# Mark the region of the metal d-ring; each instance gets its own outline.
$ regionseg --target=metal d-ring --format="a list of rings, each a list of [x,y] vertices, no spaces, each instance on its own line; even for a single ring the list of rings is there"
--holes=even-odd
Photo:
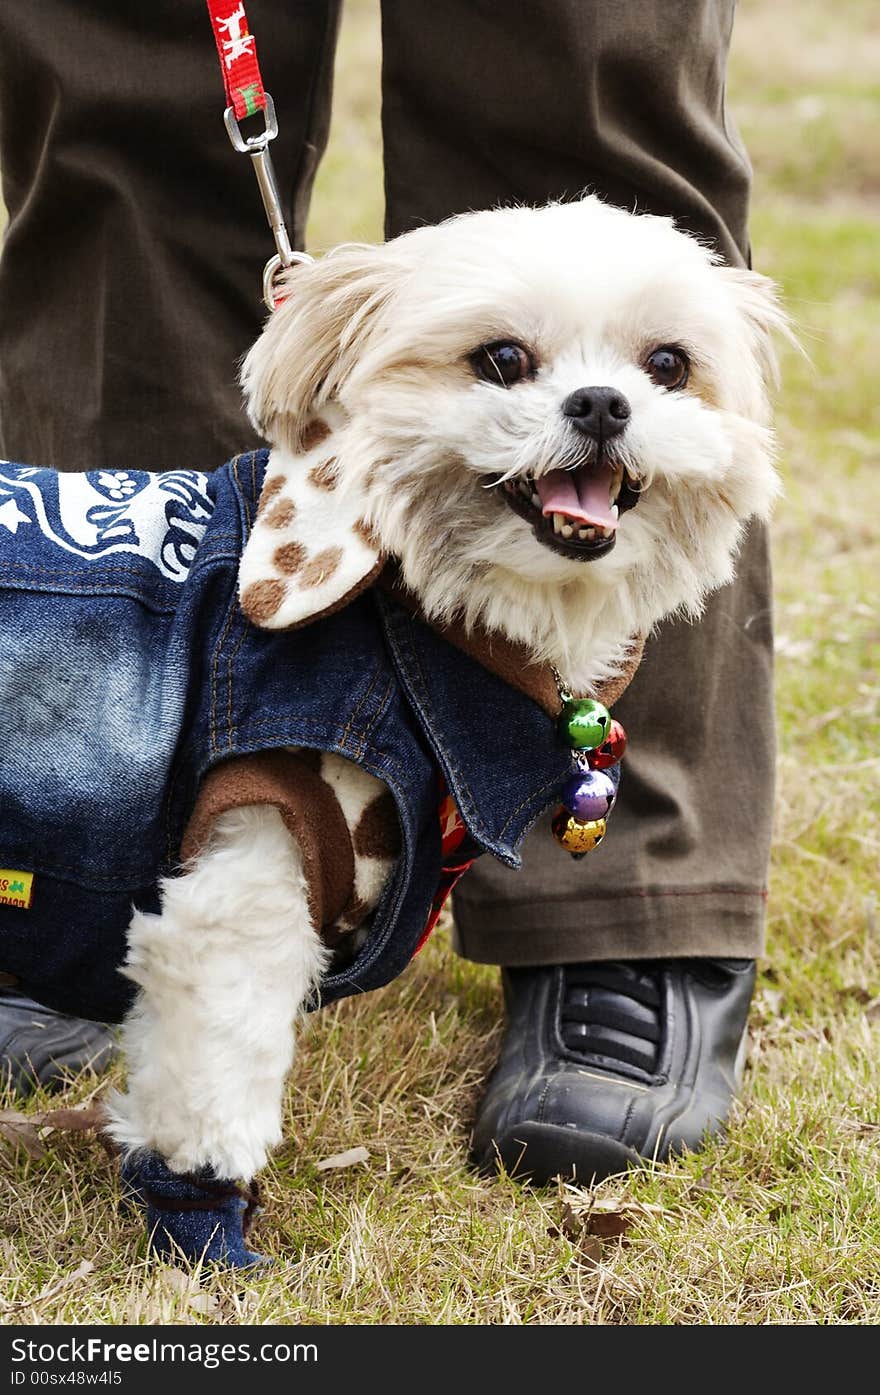
[[[276,254],[266,263],[263,274],[263,300],[270,311],[276,308],[278,301],[275,291],[275,284],[280,274],[290,266],[294,264],[309,264],[314,262],[314,258],[305,252],[291,251],[288,260],[284,260],[280,254]]]
[[[264,92],[265,101],[263,130],[247,137],[242,134],[233,106],[227,107],[224,112],[224,123],[231,142],[237,152],[251,154],[266,147],[278,134],[278,126],[273,99],[268,92]]]

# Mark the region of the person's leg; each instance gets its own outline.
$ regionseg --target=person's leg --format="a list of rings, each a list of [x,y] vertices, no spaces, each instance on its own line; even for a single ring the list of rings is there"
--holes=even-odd
[[[0,451],[8,458],[65,469],[215,467],[255,440],[242,411],[237,362],[255,337],[265,312],[261,302],[261,267],[274,250],[249,158],[233,151],[223,125],[224,96],[214,41],[203,0],[163,0],[137,7],[105,1],[80,6],[66,0],[7,0],[0,12],[0,167],[9,223],[0,264]],[[263,6],[259,16],[259,56],[264,82],[283,112],[280,134],[271,147],[282,191],[290,200],[288,229],[300,246],[312,180],[326,141],[339,0]]]
[[[233,151],[222,123],[224,97],[214,42],[203,0],[161,0],[139,7],[60,0],[7,0],[0,11],[0,167],[9,222],[0,262],[0,453],[6,458],[70,470],[104,467],[212,469],[254,442],[237,383],[237,361],[256,336],[265,311],[261,301],[261,267],[274,250],[249,159]],[[312,179],[326,141],[340,0],[304,6],[271,5],[260,12],[259,57],[265,84],[283,111],[281,133],[271,148],[281,187],[289,201],[288,228],[301,246]],[[0,974],[0,1069],[22,1090],[36,1079],[47,1084],[80,1067],[106,1063],[112,1042],[105,1028],[54,1014],[22,995]]]
[[[741,552],[736,583],[713,597],[699,626],[670,622],[649,643],[641,672],[615,710],[630,734],[618,809],[606,844],[586,862],[573,863],[554,845],[544,824],[528,838],[524,871],[514,874],[485,858],[465,879],[454,903],[460,948],[471,959],[520,967],[505,974],[510,1020],[502,1061],[477,1122],[477,1152],[485,1162],[502,1133],[529,1143],[533,1171],[600,1171],[677,1141],[694,1142],[724,1114],[731,1095],[754,971],[750,961],[761,951],[773,789],[772,646],[767,536],[756,527]],[[611,7],[598,0],[540,0],[499,13],[465,0],[438,6],[384,0],[384,118],[389,235],[473,207],[574,197],[588,188],[622,207],[675,217],[680,226],[712,242],[730,263],[747,261],[748,160],[724,110],[724,80],[734,0],[639,0]],[[544,1121],[600,1141],[560,1153],[552,1136],[541,1157],[525,1126],[538,1111]],[[671,1071],[704,1106],[676,1116],[681,1100],[658,1094],[657,1082]],[[606,967],[589,978],[551,967],[587,961]],[[705,968],[708,956],[737,956],[736,961]],[[611,973],[608,960],[642,961]],[[630,1108],[640,1090],[647,1098],[641,1111]]]

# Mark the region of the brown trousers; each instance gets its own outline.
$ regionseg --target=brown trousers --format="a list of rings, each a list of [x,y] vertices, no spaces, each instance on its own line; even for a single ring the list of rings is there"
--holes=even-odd
[[[231,151],[220,121],[222,93],[203,0],[156,0],[140,6],[114,0],[6,0],[0,11],[0,161],[10,222],[0,265],[0,449],[8,458],[66,468],[216,466],[254,439],[240,412],[235,363],[260,328],[259,273],[270,243],[249,162]],[[388,235],[464,210],[514,200],[536,203],[592,189],[621,206],[672,215],[735,262],[747,258],[748,161],[723,106],[733,0],[535,0],[501,7],[481,0],[383,0],[383,109]],[[573,864],[539,826],[526,842],[524,870],[516,875],[486,859],[466,877],[456,902],[460,948],[474,960],[522,965],[590,959],[711,955],[751,957],[761,950],[773,780],[770,580],[765,536],[754,528],[741,554],[738,581],[713,597],[699,626],[668,622],[650,642],[641,672],[616,709],[631,737],[620,802],[607,843],[588,861]],[[339,0],[248,0],[265,80],[281,115],[282,134],[272,148],[295,236],[301,240],[313,176],[327,137]]]

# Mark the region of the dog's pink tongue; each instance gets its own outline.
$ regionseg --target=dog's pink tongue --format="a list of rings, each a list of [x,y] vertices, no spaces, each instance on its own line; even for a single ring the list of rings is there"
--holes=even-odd
[[[610,464],[603,461],[593,466],[581,467],[573,471],[558,469],[536,479],[535,484],[545,517],[557,512],[584,524],[598,525],[605,528],[616,529],[618,521],[611,511],[609,495],[614,473]]]

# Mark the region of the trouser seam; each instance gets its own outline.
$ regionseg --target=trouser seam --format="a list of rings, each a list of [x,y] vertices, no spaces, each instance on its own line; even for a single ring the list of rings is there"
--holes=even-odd
[[[588,902],[636,899],[641,900],[705,897],[726,897],[767,899],[769,894],[766,888],[740,890],[725,888],[691,889],[634,889],[609,892],[588,892],[584,899]],[[458,900],[483,911],[501,908],[573,904],[572,896],[543,895],[539,897],[517,898],[504,897],[491,900],[474,900],[461,893]]]

